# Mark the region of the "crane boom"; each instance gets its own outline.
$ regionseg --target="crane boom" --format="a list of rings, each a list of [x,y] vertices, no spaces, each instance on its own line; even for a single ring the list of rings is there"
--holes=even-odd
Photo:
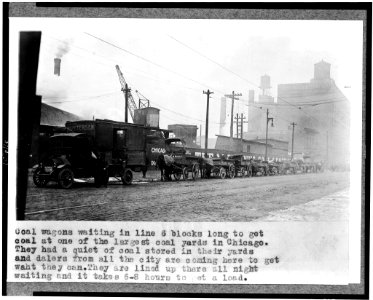
[[[134,120],[134,112],[137,108],[137,107],[131,92],[129,90],[128,93],[128,106],[133,122]],[[119,79],[121,85],[121,89],[124,95],[125,97],[126,95],[126,84],[127,84],[120,69],[118,65],[116,65],[116,68]]]

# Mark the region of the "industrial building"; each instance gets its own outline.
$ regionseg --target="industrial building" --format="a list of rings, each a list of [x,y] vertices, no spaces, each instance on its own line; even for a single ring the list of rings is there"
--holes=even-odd
[[[246,153],[251,156],[264,160],[265,158],[266,141],[261,139],[255,140],[249,140],[237,138],[232,138],[225,136],[217,135],[217,139],[215,148],[218,150],[222,150],[229,151],[237,153]],[[268,160],[275,161],[285,160],[289,158],[287,148],[287,142],[272,139],[268,139],[267,144],[267,152]]]
[[[265,140],[266,130],[266,112],[268,108],[269,117],[273,118],[274,127],[268,125],[268,138],[288,142],[288,153],[292,152],[292,134],[293,126],[290,124],[294,122],[294,153],[300,153],[318,161],[324,161],[329,167],[345,167],[349,165],[349,141],[350,109],[348,100],[336,85],[330,74],[331,65],[323,60],[314,65],[314,76],[309,82],[301,83],[279,84],[277,92],[277,101],[265,90],[270,88],[270,82],[268,78],[262,79],[261,86],[264,90],[263,94],[258,96],[258,101],[254,101],[254,91],[249,91],[249,99],[247,131],[243,133],[243,138],[247,140]]]

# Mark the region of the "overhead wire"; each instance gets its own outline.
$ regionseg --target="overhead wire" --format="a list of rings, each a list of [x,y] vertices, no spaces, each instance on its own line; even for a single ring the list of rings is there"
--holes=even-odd
[[[85,34],[100,41],[113,47],[124,52],[153,65],[154,65],[166,71],[177,75],[183,78],[191,81],[205,87],[210,88],[208,84],[202,83],[177,72],[170,69],[150,60],[150,59],[144,57],[134,53],[128,50],[114,44],[94,35],[87,32],[85,32]]]
[[[233,71],[224,66],[208,57],[204,54],[203,54],[189,46],[173,37],[169,35],[169,37],[177,42],[182,45],[194,52],[198,54],[229,72],[244,80],[245,81],[258,88],[260,88],[258,85],[250,81]],[[286,103],[298,109],[304,114],[318,122],[320,122],[320,120],[319,120],[305,112],[305,111],[300,110],[298,106],[289,102],[285,100],[281,97],[277,97],[277,99]]]

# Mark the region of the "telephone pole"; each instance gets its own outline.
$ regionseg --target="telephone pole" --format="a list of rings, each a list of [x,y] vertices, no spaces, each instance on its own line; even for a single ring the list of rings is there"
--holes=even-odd
[[[265,161],[267,161],[267,154],[268,138],[268,122],[271,121],[272,123],[272,128],[273,126],[273,118],[269,118],[268,115],[269,117],[269,109],[267,109],[266,118],[266,137],[265,152]]]
[[[245,122],[243,121],[246,117],[243,116],[243,113],[241,113],[241,143],[243,139],[243,123],[249,123],[247,121]]]
[[[238,96],[242,96],[242,94],[240,93],[236,93],[233,91],[232,90],[232,94],[228,94],[224,96],[232,99],[231,112],[231,118],[230,133],[230,137],[233,138],[233,122],[234,104],[234,100],[239,100]],[[236,96],[238,97],[235,97]]]
[[[236,137],[239,138],[239,116],[237,112],[235,119],[236,121],[235,120],[236,126]]]
[[[204,92],[202,93],[207,95],[207,102],[206,119],[205,137],[205,157],[207,157],[208,141],[208,131],[209,113],[209,104],[210,94],[213,94],[213,92],[211,92],[208,88],[207,92],[203,91]]]
[[[294,154],[294,129],[296,124],[297,126],[297,124],[293,122],[292,124],[291,122],[292,128],[293,126],[292,131],[292,147],[291,156],[291,160],[293,160]]]
[[[239,138],[243,139],[243,123],[247,123],[247,121],[244,122],[243,120],[247,118],[243,116],[243,114],[242,112],[240,118],[238,113],[237,113],[235,118],[236,128],[236,137]]]

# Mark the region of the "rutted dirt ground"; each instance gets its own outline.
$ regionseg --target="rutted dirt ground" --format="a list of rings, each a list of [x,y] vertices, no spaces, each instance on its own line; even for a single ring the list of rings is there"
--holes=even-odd
[[[306,210],[311,210],[312,221],[334,219],[337,211],[344,218],[348,200],[344,193],[337,194],[341,191],[348,191],[349,185],[349,173],[335,172],[327,172],[319,174],[305,174],[264,177],[225,179],[202,179],[175,182],[139,181],[130,186],[124,186],[119,183],[113,182],[106,188],[96,188],[90,183],[75,184],[74,188],[69,190],[58,189],[56,185],[50,184],[45,188],[36,188],[30,180],[26,208],[26,220],[100,220],[123,221],[205,222],[226,222],[233,221],[246,222],[258,220],[275,220],[278,216],[278,212],[286,212],[282,220],[308,220],[297,216]],[[336,193],[332,202],[319,199]],[[329,205],[328,213],[325,213],[325,205]]]

